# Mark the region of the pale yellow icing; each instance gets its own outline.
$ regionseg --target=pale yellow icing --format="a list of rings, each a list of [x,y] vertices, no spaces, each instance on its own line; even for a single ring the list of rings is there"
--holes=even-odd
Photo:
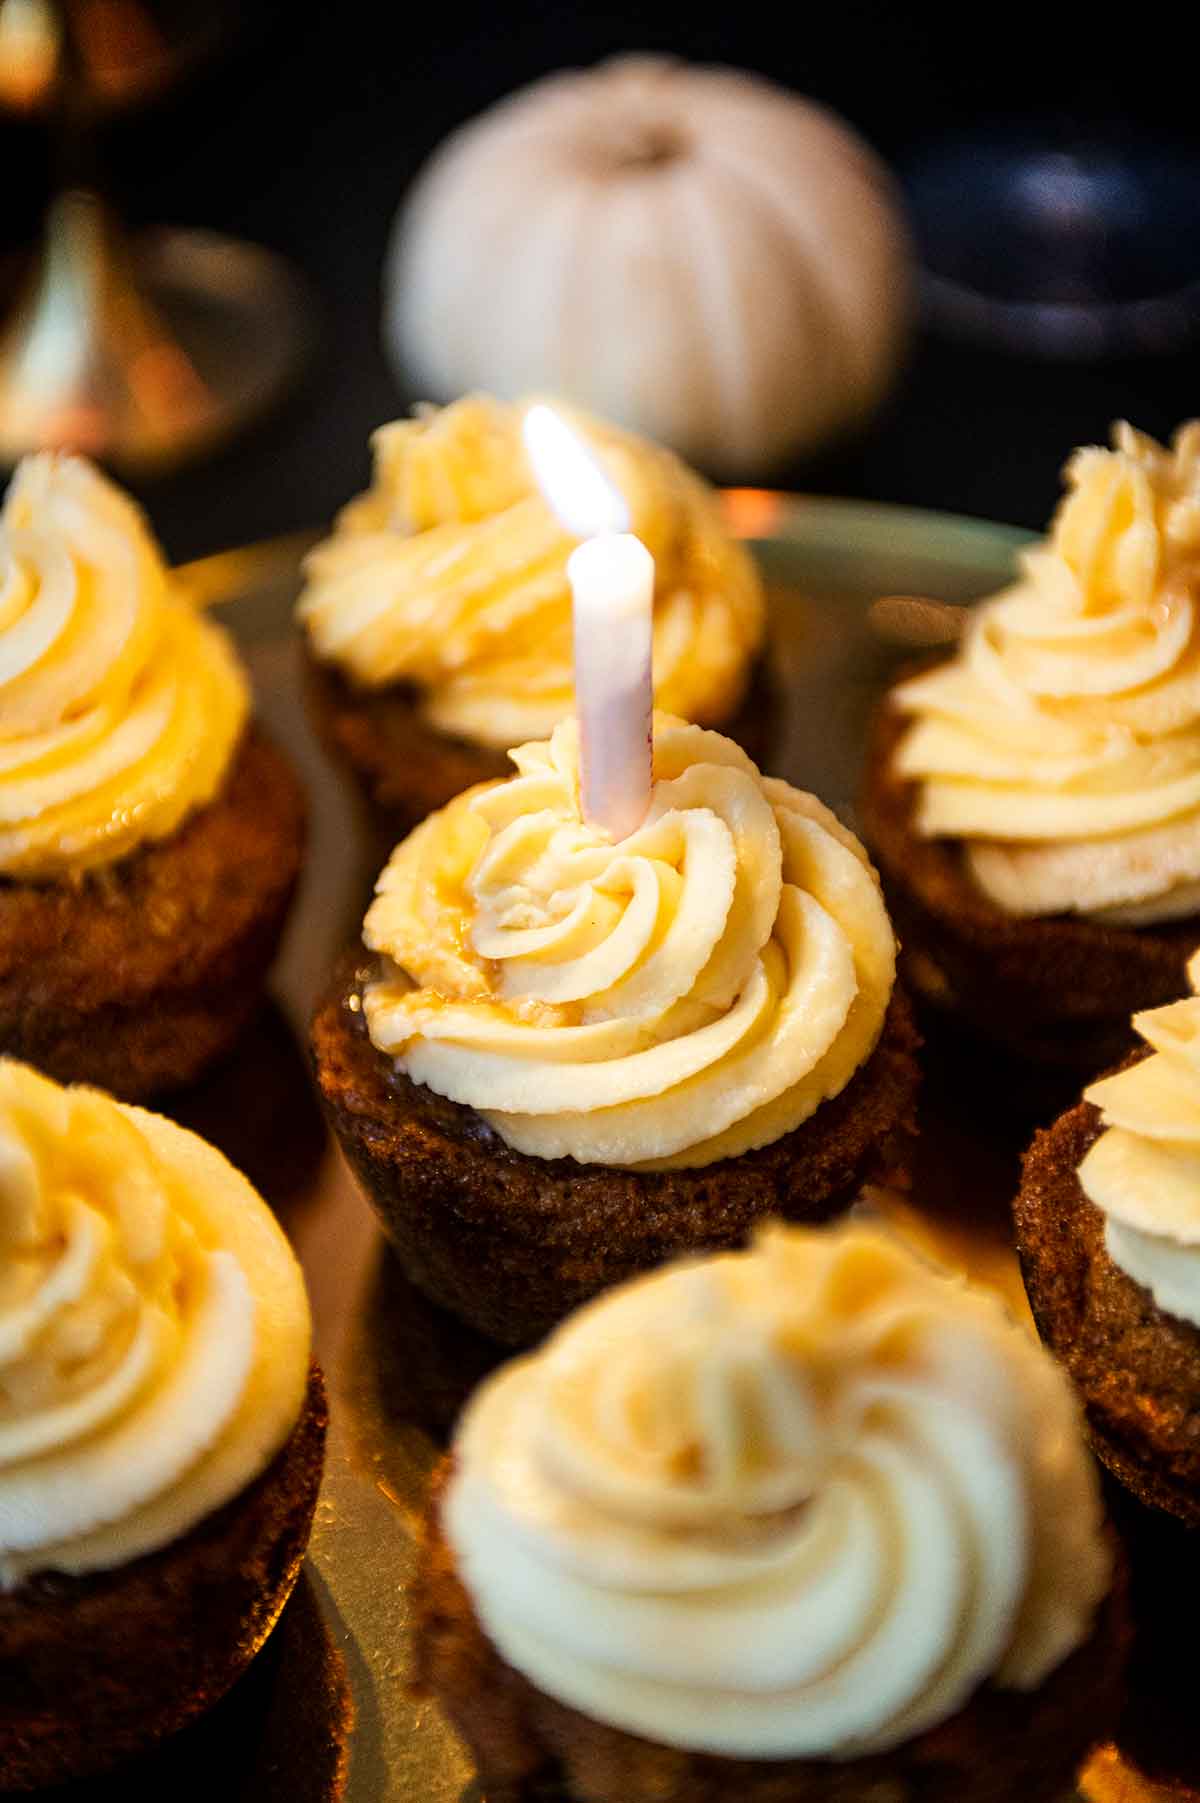
[[[0,1591],[46,1569],[76,1574],[123,1565],[180,1537],[255,1480],[280,1448],[298,1420],[307,1380],[311,1324],[303,1278],[279,1226],[252,1188],[211,1146],[168,1121],[85,1088],[62,1088],[15,1061],[0,1059]]]
[[[1113,450],[1082,449],[1066,467],[1067,492],[1047,540],[1023,555],[1019,582],[972,612],[959,655],[895,691],[896,704],[916,717],[897,750],[896,770],[920,783],[916,823],[922,835],[965,840],[969,867],[978,886],[1007,912],[1021,916],[1073,912],[1133,925],[1189,910],[1200,879],[1200,629],[1196,601],[1200,567],[1200,421],[1181,428],[1169,451],[1123,424],[1116,429]]]
[[[1190,998],[1133,1016],[1135,1028],[1152,1049],[1151,1055],[1086,1089],[1085,1098],[1101,1110],[1106,1129],[1084,1157],[1077,1174],[1085,1194],[1105,1213],[1105,1243],[1113,1261],[1147,1289],[1165,1311],[1200,1326],[1200,993],[1200,951],[1189,962]]]
[[[514,750],[515,777],[469,791],[423,823],[391,856],[366,919],[364,942],[391,960],[396,974],[369,987],[363,1001],[371,1040],[414,1080],[479,1110],[511,1147],[537,1156],[653,1168],[701,1165],[769,1143],[799,1125],[848,1082],[878,1040],[894,979],[895,944],[874,874],[857,842],[815,798],[762,775],[734,743],[718,734],[656,715],[652,801],[642,828],[617,844],[580,816],[577,723],[562,721],[550,740]]]
[[[1097,1480],[1065,1375],[994,1299],[936,1271],[882,1231],[846,1225],[834,1230],[767,1229],[750,1251],[671,1266],[601,1297],[563,1324],[538,1353],[505,1366],[472,1399],[458,1430],[442,1522],[482,1625],[505,1658],[544,1691],[597,1719],[666,1744],[744,1758],[843,1757],[890,1748],[951,1716],[984,1681],[1030,1691],[1086,1638],[1110,1577]]]
[[[476,396],[377,432],[373,488],[342,511],[334,535],[311,555],[298,611],[316,655],[368,690],[407,682],[416,685],[424,718],[441,732],[502,750],[527,738],[546,736],[573,705],[570,595],[565,566],[576,541],[560,525],[535,484],[520,434],[524,409]],[[719,724],[735,710],[763,632],[763,594],[751,557],[724,529],[713,493],[671,454],[595,420],[570,412],[570,422],[604,464],[629,507],[633,529],[656,557],[654,672],[657,704],[700,724]]]
[[[171,592],[168,571],[137,507],[83,459],[44,454],[25,459],[12,479],[0,519],[0,872],[23,879],[60,879],[121,858],[142,843],[170,836],[191,811],[209,801],[222,783],[248,714],[248,688],[226,634]]]

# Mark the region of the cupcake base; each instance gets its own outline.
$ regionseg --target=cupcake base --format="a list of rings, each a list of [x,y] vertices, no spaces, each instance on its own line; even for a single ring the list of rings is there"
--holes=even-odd
[[[1020,1061],[1063,1076],[1073,1087],[1123,1057],[1133,1044],[1131,1014],[1178,998],[1188,991],[1186,963],[1200,941],[1200,917],[1136,929],[1102,925],[1076,916],[1013,917],[997,907],[973,884],[958,842],[922,838],[915,830],[916,785],[897,777],[892,764],[907,718],[885,701],[872,722],[860,808],[863,835],[879,870],[902,949],[902,972],[911,992],[937,1012],[952,1016]]]
[[[173,1544],[116,1570],[76,1578],[47,1572],[0,1596],[0,1789],[31,1789],[100,1771],[147,1748],[216,1702],[232,1685],[268,1637],[300,1573],[320,1483],[326,1422],[325,1392],[320,1372],[313,1366],[300,1419],[283,1448],[256,1482]]]
[[[399,1075],[368,1038],[360,1007],[361,972],[346,968],[313,1020],[312,1044],[320,1090],[337,1139],[409,1276],[431,1299],[485,1335],[510,1347],[531,1343],[590,1296],[674,1256],[740,1247],[766,1216],[817,1223],[851,1204],[866,1182],[907,1182],[918,1081],[916,1036],[903,994],[894,993],[877,1048],[844,1090],[797,1129],[767,1147],[697,1169],[654,1173],[536,1158],[511,1150],[477,1113]]]
[[[310,714],[322,743],[333,758],[348,767],[393,842],[406,835],[414,826],[470,786],[512,775],[508,753],[439,733],[421,718],[417,689],[401,684],[377,692],[357,688],[337,671],[305,654],[305,682]],[[746,691],[736,712],[728,719],[703,721],[736,740],[757,764],[768,763],[777,708],[774,690],[763,658],[752,669]]]
[[[286,758],[256,729],[243,740],[219,797],[190,817],[176,834],[74,884],[0,881],[0,1051],[29,1062],[60,1082],[88,1082],[129,1101],[186,1085],[225,1053],[259,1005],[266,973],[276,950],[302,861],[306,800]]]
[[[415,1601],[417,1682],[422,1692],[435,1697],[473,1754],[490,1803],[526,1803],[548,1794],[592,1803],[1012,1803],[1060,1803],[1087,1748],[1110,1732],[1118,1716],[1127,1639],[1123,1578],[1102,1608],[1092,1635],[1033,1694],[982,1686],[959,1712],[935,1728],[887,1753],[836,1761],[811,1759],[752,1761],[667,1747],[597,1721],[546,1695],[506,1662],[481,1627],[440,1526],[439,1505],[451,1467],[446,1460],[435,1480]]]
[[[1081,1394],[1093,1447],[1106,1468],[1141,1502],[1200,1528],[1200,1329],[1163,1312],[1148,1291],[1119,1268],[1105,1249],[1103,1213],[1084,1194],[1077,1176],[1079,1163],[1103,1130],[1100,1111],[1082,1101],[1036,1137],[1026,1156],[1014,1216],[1022,1272],[1034,1317],[1043,1340],[1063,1363]]]

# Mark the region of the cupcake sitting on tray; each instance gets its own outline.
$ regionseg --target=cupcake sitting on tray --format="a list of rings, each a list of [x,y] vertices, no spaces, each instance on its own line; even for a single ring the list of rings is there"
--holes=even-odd
[[[433,1494],[417,1597],[417,1673],[474,1753],[487,1796],[508,1803],[550,1794],[598,1803],[1004,1803],[1059,1803],[1083,1754],[1115,1724],[1125,1643],[1123,1591],[1070,1384],[995,1300],[935,1271],[882,1232],[846,1225],[824,1230],[766,1228],[749,1251],[676,1264],[601,1297],[561,1326],[537,1353],[501,1367],[469,1402]]]
[[[33,1788],[109,1767],[170,1733],[221,1697],[259,1650],[288,1598],[304,1556],[321,1476],[326,1411],[320,1374],[310,1360],[310,1312],[299,1267],[277,1223],[255,1191],[211,1146],[171,1122],[85,1088],[63,1088],[16,1061],[0,1061],[0,1790]]]
[[[227,634],[173,590],[169,573],[137,507],[85,460],[42,455],[26,459],[12,479],[0,518],[0,1050],[28,1060],[61,1080],[87,1080],[134,1099],[186,1083],[226,1050],[256,1008],[298,875],[303,849],[304,801],[296,776],[252,721],[249,685]]]
[[[1200,934],[1200,424],[1183,427],[1169,450],[1122,424],[1110,449],[1081,449],[1066,466],[1067,493],[1046,540],[1025,554],[1016,584],[970,613],[958,652],[893,689],[877,717],[863,800],[864,833],[879,866],[905,948],[907,977],[923,997],[1029,1061],[1086,1077],[1116,1059],[1130,1045],[1129,1015],[1184,993],[1186,962]]]
[[[1200,1528],[1200,1061],[1200,992],[1136,1016],[1132,1024],[1145,1042],[1141,1055],[1086,1089],[1083,1101],[1036,1137],[1026,1159],[1015,1214],[1022,1269],[1034,1314],[1046,1343],[1062,1359],[1083,1396],[1095,1449],[1108,1467],[1139,1500]],[[1187,967],[1194,993],[1200,991],[1199,951]]]
[[[917,1078],[908,1006],[894,986],[895,944],[875,875],[858,843],[814,797],[763,775],[731,740],[659,714],[654,722],[654,789],[643,825],[619,842],[581,815],[576,721],[513,753],[516,775],[468,792],[422,824],[393,852],[364,925],[364,947],[313,1023],[318,1079],[339,1140],[410,1275],[436,1301],[504,1343],[526,1343],[595,1291],[682,1251],[738,1245],[765,1214],[815,1221],[849,1204],[865,1182],[897,1176],[906,1162]]]
[[[535,408],[524,422],[532,469],[581,542],[568,558],[576,713],[510,754],[517,774],[467,791],[425,821],[392,852],[364,926],[365,952],[316,1014],[313,1039],[319,1082],[335,1130],[409,1275],[431,1298],[492,1338],[525,1344],[596,1292],[677,1252],[739,1245],[764,1214],[819,1220],[848,1204],[865,1182],[900,1174],[917,1087],[913,1035],[904,998],[894,992],[895,944],[875,875],[858,843],[814,797],[764,776],[732,739],[652,710],[655,561],[628,525],[632,508],[586,445],[550,409]]]
[[[298,613],[307,637],[315,715],[324,741],[347,763],[394,829],[403,831],[468,786],[505,775],[509,747],[545,737],[572,707],[571,620],[566,564],[573,542],[536,487],[521,438],[524,409],[475,395],[376,432],[374,486],[343,510],[333,536],[310,555]],[[570,416],[629,504],[633,529],[656,557],[655,676],[658,705],[693,722],[730,731],[756,756],[765,749],[766,699],[758,662],[765,624],[761,584],[749,553],[728,535],[713,491],[670,453],[600,421]]]

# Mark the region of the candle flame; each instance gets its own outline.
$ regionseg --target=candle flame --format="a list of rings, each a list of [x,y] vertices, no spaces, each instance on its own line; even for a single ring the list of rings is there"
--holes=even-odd
[[[581,539],[630,531],[631,519],[626,501],[589,448],[550,407],[539,403],[527,409],[521,429],[534,476],[547,502],[567,530]]]

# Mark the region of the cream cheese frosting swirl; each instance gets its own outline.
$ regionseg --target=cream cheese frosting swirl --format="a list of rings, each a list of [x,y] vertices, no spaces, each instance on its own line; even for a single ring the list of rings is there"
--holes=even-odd
[[[573,705],[570,595],[565,566],[575,542],[560,525],[534,482],[520,434],[524,409],[476,396],[376,432],[374,486],[341,512],[334,535],[310,556],[298,612],[315,654],[367,690],[414,683],[425,720],[438,731],[502,751],[526,738],[545,737]],[[572,413],[571,421],[603,463],[628,504],[633,529],[656,557],[654,668],[658,705],[701,724],[719,724],[735,711],[763,633],[763,598],[753,561],[724,528],[712,491],[669,453],[600,422]]]
[[[920,784],[916,826],[923,835],[965,840],[969,867],[978,886],[1005,911],[1019,916],[1073,912],[1128,925],[1176,917],[1200,907],[1200,421],[1181,428],[1169,451],[1123,424],[1115,428],[1114,449],[1084,448],[1066,466],[1067,492],[1047,540],[1024,554],[1019,582],[972,612],[959,655],[894,691],[897,705],[916,717],[897,750],[896,769]]]
[[[280,1228],[249,1184],[209,1145],[168,1121],[84,1088],[62,1088],[15,1061],[0,1060],[0,1591],[40,1571],[83,1573],[119,1566],[180,1537],[256,1479],[284,1443],[300,1415],[309,1363],[310,1321],[303,1279]]]
[[[845,1757],[887,1749],[950,1717],[982,1683],[1032,1690],[1086,1637],[1110,1578],[1096,1475],[1082,1440],[1077,1406],[1063,1373],[990,1297],[932,1269],[882,1231],[845,1225],[833,1230],[767,1228],[750,1251],[674,1265],[600,1297],[561,1326],[537,1354],[502,1367],[472,1400],[458,1429],[442,1524],[483,1628],[506,1659],[545,1692],[597,1719],[668,1745],[744,1758]]]
[[[562,721],[550,740],[514,750],[515,777],[468,791],[416,829],[392,854],[363,927],[365,944],[391,961],[391,973],[366,989],[363,1003],[371,1039],[412,1079],[479,1111],[512,1148],[538,1156],[653,1169],[702,1165],[770,1143],[796,1127],[845,1086],[876,1045],[894,982],[895,944],[875,876],[860,845],[815,798],[761,774],[732,740],[660,714],[655,717],[653,798],[643,826],[618,844],[580,815],[577,722]]]
[[[1134,1016],[1134,1027],[1152,1049],[1150,1056],[1091,1085],[1084,1097],[1100,1109],[1106,1129],[1082,1160],[1077,1177],[1087,1197],[1105,1213],[1105,1246],[1116,1264],[1150,1292],[1163,1310],[1200,1327],[1200,993],[1200,955],[1197,951],[1187,966],[1193,996]]]
[[[223,780],[248,715],[248,687],[226,635],[170,590],[168,571],[136,505],[83,459],[44,454],[25,459],[13,477],[0,518],[0,874],[24,880],[62,879],[123,857],[141,844],[171,835],[191,811],[211,800]]]

